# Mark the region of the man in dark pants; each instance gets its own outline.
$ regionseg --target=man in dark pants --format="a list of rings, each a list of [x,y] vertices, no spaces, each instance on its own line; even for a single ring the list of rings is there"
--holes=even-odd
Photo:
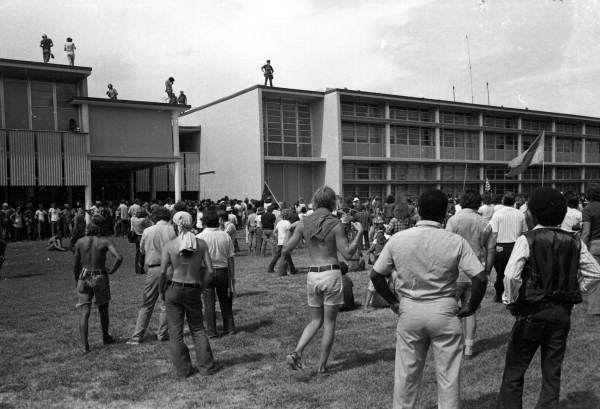
[[[264,85],[267,86],[267,81],[271,87],[273,87],[273,76],[274,70],[270,63],[270,60],[266,60],[266,64],[261,67],[264,77],[265,78]]]
[[[51,39],[47,37],[47,35],[46,34],[42,34],[42,39],[40,43],[40,47],[42,48],[43,54],[43,61],[44,63],[48,63],[50,59],[50,58],[54,58],[54,57],[51,52],[51,48],[53,47],[53,43]]]
[[[186,212],[178,212],[174,221],[177,227],[178,233],[177,237],[165,244],[162,254],[161,267],[163,279],[167,279],[166,274],[171,265],[173,269],[173,273],[166,285],[165,300],[170,338],[170,352],[177,376],[186,377],[199,371],[204,375],[212,375],[221,368],[215,363],[209,341],[204,331],[202,311],[202,294],[206,276],[212,274],[212,266],[206,243],[196,238],[191,231],[192,227],[192,216]],[[186,318],[194,344],[198,368],[192,367],[189,350],[183,340],[184,318]]]
[[[235,333],[232,304],[235,294],[235,271],[234,258],[235,252],[233,242],[229,234],[219,229],[219,215],[215,208],[209,208],[203,214],[203,221],[206,227],[196,237],[206,243],[212,264],[214,273],[208,276],[204,296],[207,332],[209,337],[213,338],[218,336],[216,328],[215,293],[219,301],[223,322],[223,334],[231,334]]]
[[[508,346],[502,383],[498,400],[497,409],[521,409],[525,373],[537,349],[541,349],[542,386],[536,409],[559,409],[561,370],[570,328],[570,316],[573,305],[582,302],[581,292],[586,292],[600,282],[600,267],[582,242],[571,233],[559,228],[567,211],[566,201],[560,192],[551,188],[540,188],[534,192],[529,201],[528,213],[537,226],[517,239],[505,271],[503,301],[516,319]]]
[[[515,195],[511,192],[506,192],[503,197],[501,208],[494,213],[489,223],[492,229],[493,237],[496,242],[496,254],[494,264],[494,268],[496,272],[496,280],[494,284],[495,292],[495,302],[500,303],[504,289],[503,281],[504,277],[504,270],[509,259],[515,242],[519,236],[527,230],[527,226],[524,214],[513,207],[515,202]]]

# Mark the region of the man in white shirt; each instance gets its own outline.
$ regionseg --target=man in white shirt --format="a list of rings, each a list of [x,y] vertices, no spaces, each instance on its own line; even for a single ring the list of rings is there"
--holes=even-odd
[[[57,235],[59,230],[60,214],[61,210],[56,206],[56,203],[52,203],[50,208],[48,212],[50,219],[51,235],[53,236]]]
[[[277,238],[277,246],[274,250],[274,254],[268,269],[268,272],[272,273],[275,272],[275,266],[281,255],[283,247],[287,243],[290,233],[291,221],[290,223],[291,213],[290,209],[284,209],[281,213],[282,218],[275,226],[274,234]],[[285,262],[291,274],[295,274],[296,270],[291,257],[289,253],[285,255]],[[286,269],[279,269],[279,276],[287,276]]]
[[[37,222],[37,232],[38,240],[42,240],[42,238],[44,234],[44,227],[46,220],[47,213],[44,209],[42,204],[38,204],[38,209],[35,213],[35,217]]]
[[[494,267],[496,272],[496,280],[494,285],[495,291],[495,302],[501,303],[504,287],[504,271],[517,238],[526,231],[528,230],[525,217],[523,213],[513,207],[515,202],[515,195],[511,192],[506,192],[503,197],[502,202],[502,207],[495,211],[490,221],[490,223],[496,244],[496,255],[494,263]]]
[[[128,211],[128,207],[126,204],[124,199],[122,199],[120,204],[117,209],[116,214],[117,226],[115,229],[115,234],[119,236],[125,236],[129,232],[130,228],[129,221],[130,217]]]
[[[567,211],[561,226],[562,229],[568,231],[580,231],[582,227],[582,212],[578,210],[579,204],[579,199],[574,193],[569,191],[564,194],[565,198],[567,202]]]
[[[235,294],[235,270],[234,259],[235,251],[233,242],[229,234],[220,229],[220,216],[214,208],[209,208],[204,211],[203,221],[206,228],[195,237],[206,242],[213,267],[213,275],[207,278],[207,285],[203,296],[206,318],[206,331],[209,338],[214,338],[218,336],[216,325],[216,312],[215,308],[216,298],[218,298],[223,321],[223,334],[233,334],[235,330],[232,305]]]

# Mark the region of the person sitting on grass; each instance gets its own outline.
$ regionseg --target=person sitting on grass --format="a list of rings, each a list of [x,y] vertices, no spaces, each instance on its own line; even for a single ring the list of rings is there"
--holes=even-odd
[[[372,266],[374,265],[385,245],[387,241],[383,230],[378,230],[375,234],[373,242],[368,250],[367,250],[365,255],[368,259],[368,263]],[[365,296],[365,301],[364,310],[369,311],[371,307],[375,307],[381,305],[382,308],[389,306],[376,292],[371,280],[369,279],[367,290]],[[375,305],[374,300],[376,296],[381,301]]]
[[[108,333],[109,321],[109,314],[110,288],[108,275],[113,274],[121,265],[123,258],[114,245],[107,237],[101,237],[104,220],[101,216],[95,216],[86,227],[86,236],[78,240],[74,249],[74,276],[77,284],[78,300],[76,307],[80,309],[79,328],[81,340],[86,354],[90,349],[88,339],[88,327],[92,300],[94,297],[99,313],[104,345],[114,343],[114,338]],[[106,256],[108,252],[116,259],[111,268],[106,269]]]
[[[62,234],[59,230],[56,235],[52,236],[48,241],[46,247],[47,251],[61,251],[63,252],[68,250],[62,246]]]
[[[333,345],[335,334],[335,325],[339,307],[343,304],[343,296],[342,277],[340,263],[337,256],[338,252],[345,258],[351,258],[359,246],[363,229],[359,222],[352,222],[352,226],[356,231],[353,241],[349,245],[343,224],[330,213],[336,209],[337,199],[335,192],[327,186],[323,186],[315,192],[312,200],[315,210],[312,214],[305,217],[296,227],[292,236],[284,247],[282,253],[282,257],[287,258],[291,252],[300,242],[303,237],[308,245],[310,260],[307,277],[307,289],[308,303],[310,307],[311,321],[305,328],[294,351],[286,356],[286,361],[293,370],[304,368],[301,359],[302,353],[321,327],[324,327],[317,373],[323,373],[327,371],[326,364]]]

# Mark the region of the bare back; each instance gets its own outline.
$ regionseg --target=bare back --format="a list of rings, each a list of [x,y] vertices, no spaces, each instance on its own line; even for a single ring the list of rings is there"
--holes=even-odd
[[[179,242],[177,238],[168,242],[165,246],[163,253],[163,262],[166,265],[170,264],[173,268],[173,275],[171,280],[182,283],[199,284],[203,284],[207,270],[212,273],[212,265],[206,244],[202,239],[197,239],[197,249],[188,256],[181,255],[179,249]]]
[[[341,224],[339,224],[329,232],[323,240],[319,240],[314,237],[310,239],[305,238],[308,244],[309,255],[311,260],[311,265],[315,266],[333,264],[338,264],[338,259],[337,255],[338,251],[336,239],[336,230],[344,228]]]
[[[80,258],[81,267],[89,269],[102,270],[106,269],[106,255],[109,250],[109,248],[112,244],[108,239],[94,236],[85,236],[77,241],[75,249],[76,255],[78,254]]]

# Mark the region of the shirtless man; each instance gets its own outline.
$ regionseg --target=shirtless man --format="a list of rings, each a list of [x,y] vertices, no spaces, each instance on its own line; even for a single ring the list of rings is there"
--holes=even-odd
[[[109,239],[100,236],[102,230],[103,218],[96,215],[86,227],[86,236],[79,239],[76,243],[74,249],[74,276],[77,284],[78,302],[76,306],[80,309],[79,328],[81,338],[85,352],[89,352],[88,333],[88,327],[91,304],[94,297],[99,312],[104,344],[109,344],[115,341],[108,332],[109,320],[109,312],[110,290],[108,275],[113,274],[121,265],[123,258]],[[109,251],[116,260],[111,269],[106,268],[106,256]]]
[[[187,377],[198,372],[204,375],[211,375],[217,372],[220,368],[214,360],[212,352],[208,338],[204,331],[202,308],[202,295],[208,276],[213,274],[212,262],[208,250],[207,244],[202,239],[197,239],[191,231],[193,224],[191,215],[186,212],[178,212],[172,217],[177,229],[178,236],[165,244],[163,248],[161,266],[163,277],[166,281],[169,265],[174,269],[172,275],[166,286],[165,301],[170,340],[170,351],[176,374],[181,377]],[[198,369],[192,366],[189,351],[183,339],[184,316],[187,317],[188,325],[194,342]]]
[[[330,213],[336,209],[337,200],[335,193],[331,188],[324,186],[315,191],[312,201],[314,209],[313,213],[304,217],[297,225],[292,236],[283,250],[282,256],[287,256],[299,243],[303,237],[308,244],[311,265],[308,270],[307,283],[308,304],[310,307],[311,321],[305,328],[294,351],[286,356],[286,360],[292,369],[299,369],[303,367],[301,360],[302,352],[320,328],[324,326],[320,356],[317,372],[322,373],[326,372],[326,365],[334,340],[335,327],[338,310],[343,303],[342,275],[337,255],[338,251],[344,258],[351,258],[357,250],[362,236],[363,228],[361,224],[357,222],[351,225],[357,232],[353,242],[349,245],[342,223]]]

